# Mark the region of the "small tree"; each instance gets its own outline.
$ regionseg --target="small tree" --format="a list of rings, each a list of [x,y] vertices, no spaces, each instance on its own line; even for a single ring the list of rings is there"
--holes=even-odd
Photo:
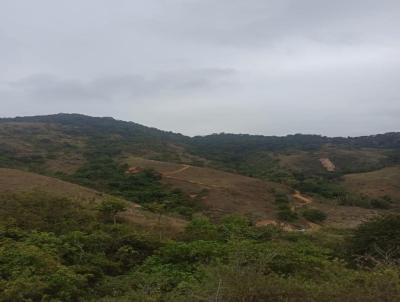
[[[147,205],[146,206],[147,209],[153,212],[158,214],[158,221],[159,237],[160,241],[162,240],[162,236],[161,219],[163,214],[165,213],[166,209],[166,205],[161,203],[157,203],[155,202]]]
[[[121,212],[125,211],[127,209],[127,205],[126,202],[116,198],[105,198],[97,208],[102,215],[107,220],[113,220],[114,226],[116,223],[117,215]]]
[[[188,240],[206,240],[210,241],[218,239],[218,231],[217,226],[210,221],[207,217],[198,216],[193,219],[192,220],[186,227],[185,229],[184,238]]]

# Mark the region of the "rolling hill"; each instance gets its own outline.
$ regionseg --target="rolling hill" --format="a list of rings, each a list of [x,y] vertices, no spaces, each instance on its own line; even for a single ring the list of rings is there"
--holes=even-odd
[[[389,208],[395,210],[400,203],[399,189],[397,185],[400,143],[400,133],[395,133],[353,138],[331,138],[314,135],[291,135],[284,137],[223,134],[200,137],[190,137],[143,126],[135,123],[115,120],[111,118],[98,118],[75,114],[59,114],[55,115],[0,119],[0,167],[14,170],[0,170],[4,181],[10,174],[16,183],[10,187],[34,188],[36,182],[41,189],[51,188],[58,192],[65,191],[75,197],[74,192],[98,196],[93,189],[109,194],[115,194],[127,198],[126,188],[112,189],[112,182],[124,178],[123,172],[129,168],[152,169],[162,174],[161,182],[168,187],[180,189],[186,197],[179,197],[193,204],[201,203],[202,212],[215,219],[234,212],[250,217],[255,223],[268,220],[275,220],[279,208],[275,201],[277,193],[286,195],[292,208],[299,212],[304,205],[293,197],[293,192],[297,191],[312,198],[313,204],[308,206],[329,213],[326,224],[338,226],[354,226],[365,218]],[[60,182],[54,178],[59,178],[91,187],[92,190],[68,184],[68,191],[64,189],[66,182]],[[91,182],[84,181],[87,176],[97,172],[101,175]],[[14,169],[36,173],[33,181],[25,174]],[[105,178],[114,176],[119,173],[117,178],[109,181],[108,188],[104,186]],[[296,224],[307,227],[307,222],[301,219]],[[390,196],[390,204],[380,199]]]
[[[229,294],[233,301],[295,300],[300,301],[381,301],[397,301],[400,293],[399,280],[400,167],[399,134],[395,133],[359,138],[330,138],[313,135],[296,135],[277,137],[224,134],[201,137],[188,137],[110,118],[97,118],[80,115],[59,115],[0,119],[0,301],[11,301],[142,301],[224,301]]]

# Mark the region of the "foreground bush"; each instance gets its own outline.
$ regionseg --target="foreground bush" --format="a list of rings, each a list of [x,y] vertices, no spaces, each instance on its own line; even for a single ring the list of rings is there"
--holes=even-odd
[[[377,217],[359,226],[355,231],[349,242],[349,254],[362,260],[365,260],[370,263],[373,262],[376,264],[382,261],[387,262],[400,262],[400,215],[389,215]]]

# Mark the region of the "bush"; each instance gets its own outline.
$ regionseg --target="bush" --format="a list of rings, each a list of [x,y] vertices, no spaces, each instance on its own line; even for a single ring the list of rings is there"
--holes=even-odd
[[[278,219],[283,221],[292,222],[298,219],[298,217],[297,213],[293,211],[288,207],[286,208],[282,208],[278,211],[277,215]]]
[[[217,240],[219,235],[218,234],[218,230],[216,225],[212,223],[211,223],[209,219],[205,217],[196,217],[189,223],[185,229],[183,236],[185,240]]]
[[[374,218],[371,220],[360,225],[355,231],[353,236],[350,240],[350,252],[353,257],[362,256],[375,260],[390,261],[400,261],[400,214],[392,214]]]
[[[316,209],[305,209],[304,211],[303,209],[302,215],[304,218],[311,222],[318,223],[316,222],[321,222],[325,220],[326,220],[327,216],[323,211]]]

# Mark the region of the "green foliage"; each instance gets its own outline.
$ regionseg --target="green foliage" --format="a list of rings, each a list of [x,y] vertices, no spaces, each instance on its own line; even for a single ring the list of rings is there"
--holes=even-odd
[[[211,241],[219,239],[219,234],[218,229],[216,225],[210,222],[208,218],[202,216],[193,218],[186,228],[183,236],[185,240],[206,240]]]
[[[339,204],[341,205],[352,206],[356,206],[366,208],[384,209],[388,209],[392,207],[393,202],[390,197],[384,196],[386,197],[378,198],[372,198],[362,194],[354,194],[346,193],[346,194],[340,197],[339,200]]]
[[[18,194],[6,194],[0,195],[0,221],[5,225],[24,229],[45,231],[61,233],[67,230],[73,230],[88,226],[91,219],[91,213],[82,207],[80,203],[72,201],[66,198],[54,196],[38,191]]]
[[[351,238],[348,245],[343,245],[343,232],[325,230],[322,234],[286,233],[273,227],[259,228],[252,225],[248,219],[235,215],[225,217],[215,224],[203,216],[196,216],[187,226],[180,240],[159,241],[154,234],[141,233],[125,223],[112,224],[95,214],[100,210],[113,214],[124,208],[117,199],[107,199],[97,207],[83,207],[72,201],[62,200],[36,192],[32,194],[10,195],[0,205],[0,301],[12,302],[17,301],[153,301],[238,301],[326,301],[330,302],[353,301],[359,302],[388,301],[398,302],[400,295],[400,270],[397,263],[398,255],[400,220],[398,216],[387,216],[375,219],[359,227]],[[373,256],[381,264],[366,270],[352,266],[334,248],[340,244],[351,257],[362,255]],[[72,216],[81,214],[86,218],[78,224],[69,223]],[[380,258],[381,251],[389,251],[392,259]],[[47,220],[53,209],[58,221]],[[73,211],[69,205],[76,207],[79,211]],[[16,209],[10,206],[14,201]],[[283,202],[280,207],[288,206]]]
[[[312,177],[304,178],[304,175],[297,175],[297,181],[295,185],[295,188],[302,192],[308,193],[312,193],[320,195],[326,198],[339,198],[347,193],[344,189],[338,182],[334,180],[330,180],[322,177]]]
[[[174,212],[186,217],[190,217],[197,211],[201,209],[200,204],[186,195],[180,189],[173,189],[161,183],[161,175],[154,170],[148,169],[135,174],[125,173],[128,169],[128,165],[120,165],[108,155],[99,154],[101,155],[92,155],[85,165],[78,170],[70,179],[83,185],[91,187],[103,192],[124,198],[131,201],[139,203],[149,210],[155,209],[156,204],[163,207],[166,212]]]
[[[278,219],[283,221],[290,222],[296,221],[298,218],[298,217],[297,213],[292,210],[289,206],[285,205],[281,205],[280,207],[279,205],[279,211],[278,209],[277,215]]]
[[[302,216],[306,219],[311,222],[317,223],[326,220],[327,216],[327,214],[320,210],[316,209],[307,208],[302,211]]]
[[[242,239],[251,236],[251,232],[252,230],[251,225],[249,220],[241,216],[237,215],[228,215],[222,219],[221,223],[219,227],[219,232],[222,238],[226,240],[237,239]]]
[[[87,285],[85,277],[76,273],[70,268],[63,265],[58,257],[45,249],[23,242],[17,242],[9,240],[2,243],[0,247],[0,283],[1,301],[39,301],[45,297],[62,301],[77,301],[83,292],[82,289]]]
[[[116,220],[117,214],[126,210],[127,208],[127,203],[122,200],[120,200],[116,198],[109,197],[109,198],[104,199],[97,208],[101,215],[106,221],[110,221],[111,219],[116,225]]]
[[[377,217],[372,219],[359,226],[350,240],[349,245],[350,245],[349,252],[356,257],[364,257],[367,262],[386,261],[400,261],[400,215],[393,214]]]

